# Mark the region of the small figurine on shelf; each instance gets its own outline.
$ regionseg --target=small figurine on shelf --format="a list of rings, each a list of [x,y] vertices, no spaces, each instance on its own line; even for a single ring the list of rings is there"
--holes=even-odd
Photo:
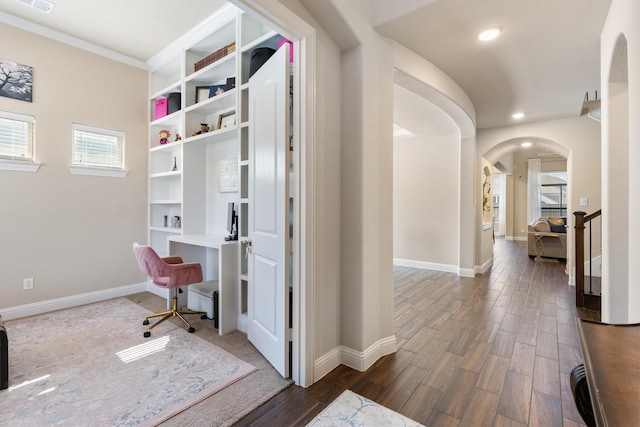
[[[177,163],[177,157],[174,157],[174,165],[172,171],[176,171],[178,170]]]
[[[169,142],[168,139],[170,135],[170,132],[167,130],[161,130],[159,133],[160,138],[159,143],[161,145],[167,144]]]
[[[205,123],[201,123],[200,131],[194,132],[192,136],[194,136],[209,132],[210,131],[210,127]]]
[[[182,139],[181,135],[177,133],[175,137],[175,141],[178,142],[176,141],[181,141]]]

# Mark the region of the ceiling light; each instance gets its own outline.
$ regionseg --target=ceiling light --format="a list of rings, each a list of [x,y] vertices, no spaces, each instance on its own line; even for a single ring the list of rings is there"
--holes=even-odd
[[[496,38],[500,35],[501,31],[501,27],[492,27],[485,30],[484,30],[477,34],[477,38],[481,41],[487,41],[492,40]]]
[[[530,142],[522,142],[520,145],[525,148],[528,148],[532,146],[532,143]]]
[[[525,115],[525,113],[521,112],[517,112],[513,114],[512,113],[512,118],[516,120],[518,120],[522,119]]]
[[[50,14],[54,6],[54,4],[46,0],[15,0],[20,3],[21,3],[46,14]]]

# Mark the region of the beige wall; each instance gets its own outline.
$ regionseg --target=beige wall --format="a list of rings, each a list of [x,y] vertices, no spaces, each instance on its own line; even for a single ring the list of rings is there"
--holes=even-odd
[[[460,138],[459,134],[419,136],[397,138],[394,143],[393,160],[393,229],[394,257],[399,264],[410,264],[424,268],[457,272],[458,266],[458,239]]]
[[[613,0],[601,37],[601,78],[603,126],[602,131],[603,204],[602,305],[602,321],[613,323],[640,323],[640,282],[636,279],[640,273],[640,229],[635,224],[634,216],[640,207],[640,193],[638,189],[640,178],[640,127],[638,123],[640,115],[640,47],[640,3],[636,0]]]
[[[146,241],[147,101],[147,71],[128,66],[0,23],[0,37],[4,40],[1,58],[32,66],[34,70],[33,103],[0,97],[0,109],[36,116],[36,160],[43,164],[37,173],[0,171],[0,199],[3,205],[0,211],[1,309],[138,283],[144,280],[133,257],[131,246],[133,241]],[[68,169],[71,159],[71,123],[76,123],[124,131],[126,135],[126,167],[130,172],[125,179],[71,175]],[[28,277],[34,277],[34,290],[22,291],[22,280]]]

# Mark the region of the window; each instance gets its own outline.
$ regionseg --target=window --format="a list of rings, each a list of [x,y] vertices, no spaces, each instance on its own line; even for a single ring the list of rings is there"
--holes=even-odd
[[[34,162],[34,139],[35,117],[31,116],[8,112],[0,111],[0,158],[6,160],[14,160]]]
[[[126,172],[124,169],[124,142],[125,136],[123,132],[99,128],[77,124],[73,124],[73,145],[72,164],[70,167],[71,172],[75,174],[83,174],[109,176],[126,176]]]
[[[541,172],[541,217],[567,217],[567,172]]]

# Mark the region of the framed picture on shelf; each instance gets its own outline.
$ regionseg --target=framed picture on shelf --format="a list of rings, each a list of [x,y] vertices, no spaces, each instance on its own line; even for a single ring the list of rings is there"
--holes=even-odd
[[[236,124],[236,114],[235,110],[224,112],[219,114],[218,119],[217,129],[222,129],[234,127]]]
[[[211,85],[213,86],[209,86],[209,98],[215,97],[217,95],[224,93],[226,89],[226,85]]]
[[[204,101],[209,98],[210,90],[210,86],[197,86],[195,95],[196,103],[198,103]]]

